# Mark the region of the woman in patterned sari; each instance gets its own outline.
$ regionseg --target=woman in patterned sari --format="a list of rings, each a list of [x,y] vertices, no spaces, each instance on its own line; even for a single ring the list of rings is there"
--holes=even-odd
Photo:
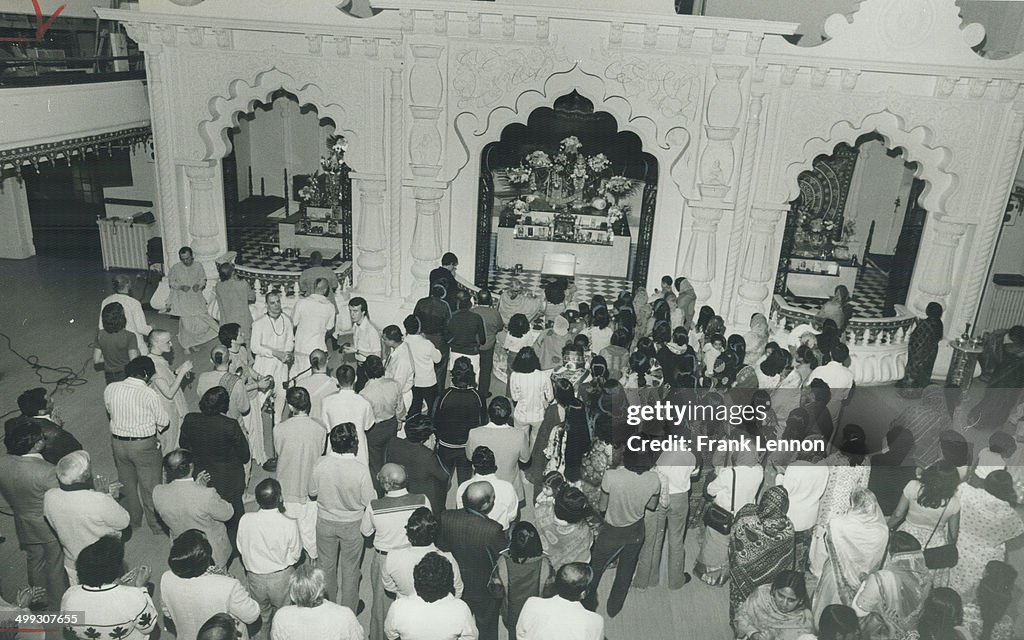
[[[904,378],[896,384],[904,397],[916,397],[920,395],[920,390],[929,384],[940,341],[943,336],[944,327],[941,318],[944,309],[939,303],[931,302],[926,306],[926,318],[918,323],[910,335],[908,343],[908,358]]]
[[[1006,559],[1006,543],[1024,534],[1024,525],[1014,508],[1018,503],[1011,475],[1006,470],[996,470],[985,477],[984,490],[966,483],[959,486],[960,510],[960,525],[957,545],[959,556],[957,565],[950,570],[949,586],[957,591],[967,600],[971,600],[989,561]]]
[[[833,518],[825,524],[824,542],[827,553],[824,564],[820,569],[820,579],[812,599],[814,619],[818,619],[826,606],[833,604],[849,605],[866,576],[880,567],[885,555],[889,533],[885,518],[873,494],[865,488],[856,488],[850,496],[850,507],[846,514]]]
[[[862,640],[891,640],[916,628],[923,604],[931,587],[931,578],[926,565],[920,543],[910,534],[898,531],[892,534],[889,544],[889,555],[884,568],[868,575],[854,599],[851,605],[861,619]]]
[[[730,618],[734,618],[738,609],[750,595],[761,585],[770,584],[777,574],[786,569],[792,569],[794,564],[794,528],[787,516],[789,505],[788,493],[785,488],[778,486],[766,489],[757,505],[747,504],[736,513],[729,541],[730,575]]]

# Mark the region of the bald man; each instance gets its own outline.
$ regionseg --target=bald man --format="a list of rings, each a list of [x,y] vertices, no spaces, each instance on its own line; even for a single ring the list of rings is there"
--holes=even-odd
[[[468,485],[463,495],[463,508],[447,511],[440,516],[440,530],[437,545],[441,549],[452,553],[458,563],[464,582],[463,600],[469,605],[477,624],[481,640],[496,640],[498,636],[498,600],[490,596],[487,586],[496,558],[508,545],[500,524],[486,516],[492,510],[495,501],[493,487],[487,481],[477,481]]]
[[[385,492],[384,497],[372,500],[364,515],[361,527],[362,534],[367,537],[373,536],[374,555],[371,566],[371,584],[373,596],[369,636],[369,640],[385,640],[384,623],[391,601],[385,590],[382,575],[384,560],[390,551],[411,546],[405,529],[412,512],[421,507],[431,508],[428,499],[423,494],[410,494],[406,488],[407,476],[404,467],[393,463],[383,464],[377,475],[377,480]]]
[[[324,398],[336,394],[339,388],[335,377],[329,374],[328,365],[328,353],[324,350],[316,349],[309,354],[309,361],[310,372],[308,376],[302,379],[301,386],[309,392],[311,406],[309,415],[317,420],[321,419],[323,402]],[[334,425],[323,424],[326,430],[332,429]]]

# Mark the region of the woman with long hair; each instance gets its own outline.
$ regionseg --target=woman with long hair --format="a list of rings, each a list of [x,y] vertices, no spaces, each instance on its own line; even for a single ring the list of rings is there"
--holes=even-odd
[[[590,350],[594,353],[599,353],[604,349],[611,344],[611,340],[614,328],[611,324],[611,317],[607,308],[603,305],[592,308],[590,319],[590,326],[582,332],[590,339]]]
[[[548,556],[544,554],[542,540],[538,531],[531,522],[521,521],[512,525],[509,532],[509,547],[499,555],[492,571],[490,588],[501,592],[500,607],[502,617],[511,637],[515,636],[515,631],[519,616],[527,599],[531,597],[543,597],[553,580],[555,571]]]
[[[779,572],[770,583],[758,586],[746,599],[734,614],[732,624],[736,636],[740,638],[770,638],[774,640],[798,640],[806,634],[813,632],[814,624],[809,606],[810,601],[803,573],[787,569]]]
[[[727,338],[727,352],[735,353],[739,362],[731,389],[730,396],[736,404],[749,404],[753,390],[760,388],[758,378],[754,367],[747,362],[747,345],[744,336],[733,334]]]
[[[576,395],[572,384],[568,379],[560,378],[554,381],[554,398],[557,404],[561,421],[551,431],[543,455],[546,464],[544,472],[558,471],[571,483],[577,483],[581,480],[583,457],[591,447],[591,437],[586,408],[581,400]]]
[[[694,332],[695,344],[703,345],[704,339],[708,335],[707,330],[708,324],[715,315],[714,309],[707,305],[702,305],[699,311],[693,328]]]
[[[801,406],[802,390],[806,382],[810,377],[811,371],[818,366],[818,361],[815,356],[813,350],[805,345],[800,345],[796,350],[785,370],[781,374],[782,378],[772,393],[773,404],[778,415],[788,415],[793,410]]]
[[[787,515],[789,504],[788,492],[783,487],[771,487],[763,493],[757,505],[747,504],[736,513],[731,530],[729,544],[730,578],[730,618],[734,617],[739,608],[758,587],[771,583],[778,574],[794,565],[794,527]]]
[[[859,623],[857,615],[851,607],[845,605],[833,604],[825,607],[820,616],[816,616],[818,631],[817,640],[859,640]]]
[[[817,314],[817,318],[823,320],[833,320],[841,335],[853,313],[852,305],[850,303],[850,294],[848,288],[844,285],[839,285],[835,287],[833,296],[824,304]]]
[[[908,533],[896,531],[890,536],[888,554],[884,567],[867,575],[851,604],[861,618],[862,640],[888,640],[899,637],[917,626],[923,604],[931,586],[931,580],[919,542]]]
[[[968,630],[963,627],[964,617],[964,611],[961,597],[955,590],[944,587],[939,587],[931,590],[923,605],[917,628],[904,635],[900,640],[971,640],[971,636]]]
[[[1005,470],[995,470],[984,479],[984,488],[978,488],[966,482],[959,487],[959,499],[961,505],[957,543],[959,557],[957,565],[950,570],[949,585],[967,599],[971,599],[988,563],[997,560],[1006,560],[1006,543],[1024,535],[1024,524],[1016,511],[1018,500],[1011,475]]]
[[[830,604],[850,605],[865,576],[881,567],[887,548],[889,529],[873,494],[865,488],[858,488],[850,494],[847,512],[831,519],[823,525],[824,554],[819,558],[815,556],[813,548],[811,570],[820,577],[813,599],[813,609],[816,617]]]
[[[128,362],[139,356],[138,337],[132,332],[127,330],[127,320],[123,306],[117,302],[112,302],[104,306],[101,312],[101,321],[102,329],[97,332],[96,345],[93,357],[94,364],[103,364],[105,380],[107,384],[114,382],[125,380],[126,376],[124,369]]]
[[[1014,640],[1014,620],[1007,612],[1014,597],[1014,583],[1019,572],[1004,561],[994,560],[987,564],[977,588],[975,602],[965,605],[963,614],[964,625],[971,633],[973,640]]]
[[[579,395],[593,421],[601,414],[609,417],[611,428],[611,442],[616,445],[622,445],[635,429],[626,423],[629,399],[618,379],[614,377],[607,361],[601,355],[592,357],[587,376],[583,379]]]
[[[555,398],[550,375],[541,369],[541,364],[533,347],[525,346],[519,350],[512,362],[508,385],[510,398],[515,404],[513,416],[516,425],[526,428],[530,436],[530,445],[532,449],[537,439],[547,408]]]
[[[615,449],[612,443],[612,422],[609,415],[602,413],[592,414],[588,413],[588,417],[594,416],[591,421],[593,425],[590,449],[584,454],[581,469],[581,480],[578,484],[580,489],[584,492],[595,512],[604,513],[607,503],[607,494],[602,491],[601,486],[605,472],[612,467],[615,455]]]
[[[669,333],[667,327],[658,331],[659,335],[654,339],[660,345],[655,356],[661,368],[664,383],[669,384],[675,380],[676,376],[684,374],[693,375],[697,373],[699,362],[695,353],[689,344],[689,332],[684,326],[677,326]]]
[[[957,543],[960,529],[960,514],[962,502],[959,496],[960,476],[955,466],[945,461],[940,461],[924,470],[920,479],[908,482],[895,511],[888,519],[890,527],[911,533],[921,544],[922,550]],[[933,571],[933,580],[944,581],[949,573],[945,568]]]
[[[174,355],[170,332],[156,329],[147,337],[147,344],[156,372],[149,384],[157,392],[170,419],[169,428],[158,437],[162,450],[169,452],[177,449],[182,420],[188,409],[182,386],[193,367],[191,360],[187,360],[175,370],[171,369],[170,362]]]
[[[613,331],[608,345],[596,353],[607,361],[607,377],[614,380],[620,380],[624,375],[628,367],[629,347],[633,338],[632,334],[624,328],[618,328]]]

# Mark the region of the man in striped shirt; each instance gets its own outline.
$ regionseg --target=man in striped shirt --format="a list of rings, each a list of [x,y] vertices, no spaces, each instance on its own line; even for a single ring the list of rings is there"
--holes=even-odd
[[[410,546],[406,526],[412,513],[420,507],[431,508],[428,499],[423,494],[410,494],[406,487],[407,478],[405,470],[400,464],[388,463],[383,466],[378,474],[378,480],[385,491],[385,496],[371,501],[365,512],[361,526],[361,533],[367,537],[373,536],[374,554],[371,565],[371,584],[373,600],[368,640],[384,640],[384,624],[391,601],[385,590],[382,573],[388,552]]]
[[[161,456],[157,443],[156,434],[169,429],[169,418],[156,392],[147,386],[155,372],[154,363],[149,357],[143,356],[134,359],[125,366],[126,380],[108,385],[104,392],[104,402],[109,416],[114,460],[120,482],[124,485],[125,497],[124,505],[130,516],[133,529],[141,526],[143,512],[152,531],[156,534],[162,534],[152,499],[153,488],[161,483]]]

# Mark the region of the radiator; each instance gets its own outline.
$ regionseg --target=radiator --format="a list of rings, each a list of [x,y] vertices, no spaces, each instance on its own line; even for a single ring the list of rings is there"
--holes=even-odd
[[[981,335],[982,332],[1003,329],[1024,323],[1024,287],[1018,284],[1008,285],[1000,284],[998,280],[1001,276],[997,275],[996,279],[986,297],[986,302],[980,315],[976,335]]]
[[[101,248],[104,269],[108,270],[116,268],[144,270],[148,269],[147,256],[147,241],[156,235],[155,223],[134,223],[129,219],[115,218],[97,220],[100,233]]]

